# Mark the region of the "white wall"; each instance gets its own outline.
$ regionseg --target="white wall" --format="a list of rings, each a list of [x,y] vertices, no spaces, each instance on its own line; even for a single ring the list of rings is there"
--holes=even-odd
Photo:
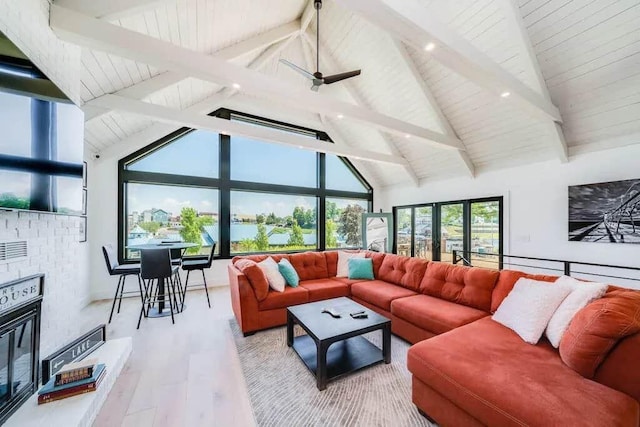
[[[88,281],[88,258],[87,243],[80,243],[80,217],[76,217],[28,212],[14,212],[0,211],[0,240],[26,239],[28,247],[28,259],[15,262],[0,264],[0,284],[37,273],[45,273],[44,297],[42,307],[41,340],[41,356],[45,357],[56,349],[85,332],[77,329],[77,316],[90,300]]]
[[[425,183],[419,188],[408,186],[386,187],[376,193],[376,207],[388,212],[394,206],[427,202],[435,202],[494,196],[505,196],[505,254],[565,259],[579,261],[640,267],[640,245],[628,244],[573,242],[568,241],[568,186],[601,182],[640,178],[640,144],[619,149],[575,156],[566,165],[553,161],[481,174],[474,179],[462,178]]]

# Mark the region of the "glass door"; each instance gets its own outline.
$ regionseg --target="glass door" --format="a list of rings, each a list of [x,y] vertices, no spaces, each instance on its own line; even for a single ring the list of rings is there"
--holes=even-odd
[[[433,249],[433,206],[424,206],[415,208],[414,252],[414,256],[420,258],[428,260],[434,260]]]
[[[396,212],[396,253],[403,256],[412,256],[412,244],[413,222],[413,208],[399,208]]]
[[[439,260],[445,262],[452,262],[454,258],[452,254],[454,250],[460,252],[464,251],[465,232],[464,207],[464,203],[454,203],[450,204],[439,204],[439,234],[440,238],[439,247]]]
[[[498,269],[500,264],[499,255],[501,248],[501,222],[500,218],[501,214],[500,203],[499,199],[490,201],[485,201],[471,202],[471,218],[470,231],[471,237],[470,252],[471,250],[470,259],[472,265],[487,268]]]

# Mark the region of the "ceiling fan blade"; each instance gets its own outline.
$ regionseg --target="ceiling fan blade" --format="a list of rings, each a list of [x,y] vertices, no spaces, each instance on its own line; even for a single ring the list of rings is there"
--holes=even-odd
[[[324,77],[324,83],[326,84],[330,84],[347,79],[353,77],[357,76],[361,74],[361,70],[355,70],[353,71],[327,76]]]
[[[280,59],[280,62],[289,67],[300,74],[309,79],[314,79],[314,75],[311,73],[286,60],[284,59]]]

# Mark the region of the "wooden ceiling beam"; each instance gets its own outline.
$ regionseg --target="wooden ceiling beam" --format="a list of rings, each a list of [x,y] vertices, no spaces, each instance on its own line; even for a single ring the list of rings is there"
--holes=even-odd
[[[226,134],[230,134],[263,141],[285,145],[316,152],[329,153],[350,158],[369,161],[395,164],[403,166],[407,163],[404,158],[371,151],[354,149],[347,147],[338,147],[334,144],[327,143],[292,133],[288,133],[266,127],[255,126],[250,124],[197,114],[186,111],[156,105],[115,95],[106,95],[106,96],[90,101],[91,105],[130,113],[147,117],[160,122]]]
[[[460,140],[428,129],[310,91],[284,82],[274,77],[241,67],[223,60],[186,49],[158,39],[119,27],[53,4],[51,5],[50,24],[57,36],[68,42],[149,64],[159,68],[181,73],[228,87],[239,84],[244,92],[258,96],[268,98],[278,103],[298,109],[317,113],[332,114],[340,113],[349,118],[401,136],[409,135],[438,147],[450,149],[464,149]]]
[[[367,108],[372,108],[367,103],[362,95],[358,91],[352,81],[346,80],[341,83],[342,86],[357,105]],[[380,136],[393,155],[406,158],[400,151],[392,139],[388,137],[385,133],[379,131]],[[316,39],[316,33],[309,29],[301,35],[306,45],[313,53],[317,53],[317,48],[312,40]],[[323,62],[331,69],[336,72],[340,69],[332,55],[328,54],[326,49],[322,49],[323,53],[321,54]],[[415,186],[419,186],[419,178],[408,160],[404,169],[409,178]],[[323,119],[324,126],[328,125],[328,121]],[[307,57],[307,66],[311,66]]]
[[[528,66],[527,72],[529,73],[530,78],[544,98],[551,102],[551,98],[544,78],[541,71],[538,60],[531,43],[529,35],[522,19],[518,5],[512,0],[497,0],[504,13],[507,24],[518,47],[520,54],[524,57],[524,61]],[[551,146],[561,163],[566,163],[569,159],[569,153],[563,130],[561,124],[552,120],[545,120],[545,126],[547,129]]]
[[[452,126],[440,107],[435,97],[420,73],[414,61],[409,54],[402,42],[396,39],[394,42],[397,50],[403,59],[414,81],[418,86],[427,103],[435,114],[439,125],[446,135],[447,134],[459,138]],[[462,165],[469,176],[473,178],[475,175],[475,166],[466,151],[457,150],[457,156],[460,160]]]
[[[247,39],[225,48],[219,50],[213,55],[223,60],[231,61],[249,53],[276,45],[280,42],[285,41],[299,35],[300,23],[299,19],[277,27],[253,37]],[[178,83],[189,76],[184,73],[172,71],[165,71],[141,82],[115,92],[113,94],[139,100],[143,100],[157,92]],[[83,107],[85,110],[85,122],[99,118],[110,111],[93,108],[89,111],[88,109]],[[282,45],[280,50],[287,46],[288,43]]]
[[[339,0],[340,4],[386,31],[392,36],[421,51],[432,43],[434,47],[424,54],[429,55],[449,69],[464,77],[498,97],[508,94],[504,100],[518,106],[533,117],[561,122],[562,118],[557,107],[542,95],[527,86],[474,46],[464,38],[433,17],[433,13],[418,0]]]

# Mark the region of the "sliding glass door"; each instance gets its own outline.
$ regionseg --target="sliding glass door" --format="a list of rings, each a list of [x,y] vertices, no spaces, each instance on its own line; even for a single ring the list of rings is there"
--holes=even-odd
[[[465,220],[464,213],[464,207],[462,203],[455,203],[451,204],[439,204],[440,213],[439,218],[439,233],[440,237],[439,252],[439,261],[453,262],[453,251],[463,252],[465,248],[464,242],[465,238],[464,227]]]
[[[500,262],[498,254],[502,253],[502,197],[478,199],[394,207],[396,229],[395,240],[396,254],[411,256],[434,261],[454,262],[453,256],[455,250],[457,261],[465,264],[490,268],[499,268]]]

